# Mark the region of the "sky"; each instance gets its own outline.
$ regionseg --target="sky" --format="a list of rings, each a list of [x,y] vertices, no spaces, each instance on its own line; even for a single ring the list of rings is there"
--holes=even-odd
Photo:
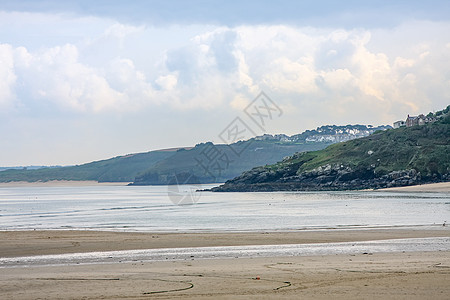
[[[140,0],[61,1],[57,0],[0,0],[0,166],[53,165],[72,165],[133,153],[183,146],[192,146],[201,142],[223,143],[222,134],[238,118],[254,135],[282,133],[292,135],[327,124],[389,124],[406,116],[440,110],[450,103],[450,1],[342,1],[168,0],[164,1]],[[248,114],[262,91],[279,111],[261,127]]]

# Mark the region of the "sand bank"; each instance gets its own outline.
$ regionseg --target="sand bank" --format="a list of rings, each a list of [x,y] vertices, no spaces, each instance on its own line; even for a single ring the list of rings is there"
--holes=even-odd
[[[124,232],[87,231],[0,231],[0,257],[11,257],[37,255],[105,251],[193,247],[226,246],[260,245],[295,244],[365,241],[406,238],[450,237],[450,227],[437,226],[434,230],[391,229],[337,230],[307,231],[270,232],[233,232],[211,233],[146,233]]]

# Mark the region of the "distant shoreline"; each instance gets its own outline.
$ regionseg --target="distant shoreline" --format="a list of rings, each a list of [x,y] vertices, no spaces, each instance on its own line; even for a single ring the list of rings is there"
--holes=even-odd
[[[86,181],[79,181],[57,180],[54,181],[39,182],[26,182],[20,181],[14,182],[0,183],[0,188],[13,187],[37,187],[42,186],[53,187],[53,186],[57,187],[62,186],[60,187],[69,186],[73,187],[80,186],[126,186],[131,182],[108,182]],[[433,183],[417,185],[398,187],[385,188],[376,190],[375,191],[403,192],[429,192],[446,193],[450,193],[450,182],[441,182],[437,183]],[[375,190],[370,189],[364,191],[373,191]]]
[[[37,187],[42,186],[46,186],[50,187],[55,186],[95,186],[99,185],[110,186],[125,186],[130,182],[108,182],[86,181],[80,181],[58,180],[54,180],[52,181],[48,181],[44,182],[40,181],[34,182],[26,182],[22,181],[8,182],[0,183],[0,188],[5,187],[30,187],[35,186]]]

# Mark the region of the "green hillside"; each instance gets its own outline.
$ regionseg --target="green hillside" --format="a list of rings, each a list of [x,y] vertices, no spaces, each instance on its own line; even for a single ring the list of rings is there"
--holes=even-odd
[[[188,179],[195,182],[207,183],[218,182],[223,182],[240,174],[244,171],[259,165],[268,164],[276,162],[287,156],[299,151],[310,151],[324,148],[330,144],[329,142],[301,143],[286,143],[270,140],[259,140],[251,139],[251,140],[239,142],[231,145],[216,145],[212,143],[202,143],[189,150],[183,150],[179,151],[174,155],[167,159],[162,160],[151,167],[141,174],[137,176],[133,184],[138,185],[161,184],[172,184],[176,180],[188,183]],[[174,178],[175,175],[180,178]]]
[[[0,182],[24,181],[29,182],[59,180],[72,180],[77,181],[88,180],[92,180],[100,182],[132,182],[137,174],[147,169],[158,162],[173,155],[176,151],[152,151],[146,153],[132,154],[75,166],[52,168],[44,168],[33,170],[19,170],[15,169],[2,171],[0,173]]]
[[[390,126],[344,125],[346,126],[326,125],[290,137],[283,134],[273,135],[267,134],[244,141],[240,141],[230,145],[215,145],[209,142],[199,144],[192,148],[182,148],[178,150],[165,150],[127,155],[75,166],[32,169],[25,170],[17,168],[0,172],[0,182],[22,181],[33,182],[37,181],[68,180],[76,181],[91,180],[102,182],[131,182],[135,185],[174,184],[190,181],[205,183],[218,182],[224,182],[256,166],[274,163],[297,152],[312,151],[322,149],[331,144],[342,141],[369,135],[378,130],[384,130]]]
[[[367,137],[331,145],[323,150],[296,154],[276,164],[255,168],[229,181],[224,185],[213,190],[220,191],[320,190],[331,190],[377,188],[415,184],[450,180],[450,122],[449,108],[435,114],[440,118],[435,122],[420,126],[405,127],[377,132]]]

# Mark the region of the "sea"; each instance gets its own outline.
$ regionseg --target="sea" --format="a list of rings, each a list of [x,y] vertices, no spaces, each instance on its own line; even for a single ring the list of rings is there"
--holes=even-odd
[[[324,192],[282,192],[224,193],[200,192],[196,190],[212,188],[216,184],[197,186],[182,185],[176,186],[128,186],[116,185],[74,186],[36,186],[0,187],[0,230],[61,230],[65,229],[152,232],[178,232],[269,231],[385,228],[409,227],[427,229],[440,228],[450,220],[450,193],[398,192],[376,191]]]

